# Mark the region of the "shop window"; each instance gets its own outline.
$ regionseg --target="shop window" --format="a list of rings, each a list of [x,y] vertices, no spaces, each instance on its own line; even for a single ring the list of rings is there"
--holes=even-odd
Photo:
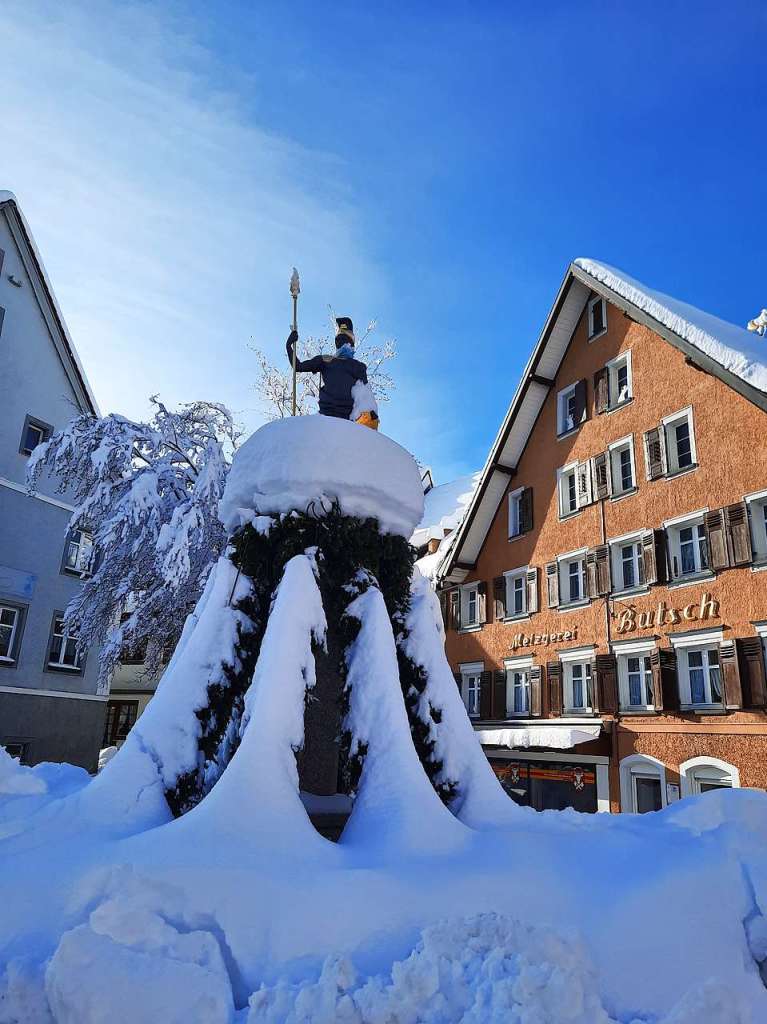
[[[681,796],[697,795],[715,790],[722,789],[736,788],[740,786],[739,770],[734,766],[716,758],[702,756],[693,758],[680,765]]]
[[[570,808],[587,813],[595,813],[598,807],[597,794],[596,765],[592,763],[573,763],[561,761],[490,758],[490,763],[505,792],[518,804],[538,810],[564,810]]]
[[[704,513],[699,513],[694,516],[665,523],[668,543],[670,576],[672,580],[677,580],[710,574],[708,542],[704,522]]]
[[[636,488],[636,475],[632,437],[627,437],[610,445],[608,449],[610,464],[611,490],[613,496],[617,497],[632,491]]]
[[[103,745],[105,747],[119,745],[124,741],[138,716],[138,701],[110,701],[108,705]]]
[[[588,602],[586,587],[586,552],[582,551],[563,556],[558,560],[559,582],[559,606],[575,605]]]
[[[605,300],[600,296],[596,296],[589,301],[588,306],[588,316],[589,340],[591,341],[605,333],[607,329],[607,313]]]
[[[636,754],[623,759],[620,764],[621,804],[623,812],[636,813],[646,813],[662,809],[667,803],[665,768],[661,762],[647,755]]]

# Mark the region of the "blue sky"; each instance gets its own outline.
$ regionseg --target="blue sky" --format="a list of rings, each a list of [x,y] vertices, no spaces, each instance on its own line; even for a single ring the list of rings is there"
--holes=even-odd
[[[0,187],[15,190],[28,216],[102,408],[141,417],[154,391],[170,403],[203,397],[227,402],[250,429],[260,423],[252,343],[280,359],[290,313],[287,283],[294,262],[302,272],[301,328],[313,334],[326,328],[328,304],[364,323],[376,316],[380,334],[398,341],[397,392],[383,411],[383,429],[433,467],[442,481],[481,465],[569,261],[583,255],[616,265],[646,283],[740,324],[767,305],[766,204],[767,7],[763,4],[451,3],[133,3],[5,1],[2,8],[4,103]]]

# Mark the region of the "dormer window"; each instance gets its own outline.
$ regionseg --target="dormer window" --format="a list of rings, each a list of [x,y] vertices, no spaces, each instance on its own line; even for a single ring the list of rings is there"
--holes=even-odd
[[[606,304],[604,298],[597,296],[590,300],[588,307],[589,331],[589,340],[592,340],[604,333],[607,328]]]

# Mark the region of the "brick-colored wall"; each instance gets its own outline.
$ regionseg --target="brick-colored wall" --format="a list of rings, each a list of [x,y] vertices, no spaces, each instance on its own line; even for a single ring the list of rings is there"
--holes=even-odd
[[[451,665],[483,660],[487,669],[501,668],[504,659],[519,653],[532,654],[538,665],[557,658],[556,651],[583,644],[596,644],[598,653],[608,653],[608,640],[661,636],[660,645],[666,647],[668,627],[651,626],[620,635],[616,631],[618,614],[629,603],[639,612],[654,610],[661,601],[674,608],[700,604],[702,593],[707,592],[719,603],[719,615],[703,625],[723,626],[725,639],[755,635],[752,621],[767,619],[767,572],[753,572],[750,567],[724,570],[713,579],[680,587],[652,586],[647,594],[628,599],[596,599],[582,609],[546,609],[545,564],[566,552],[603,543],[602,508],[606,541],[637,530],[661,526],[665,520],[705,508],[713,509],[741,500],[747,494],[767,488],[767,460],[764,455],[767,415],[720,380],[687,364],[684,355],[650,330],[608,304],[608,332],[589,344],[587,337],[587,315],[583,315],[509,487],[533,487],[533,531],[509,541],[506,499],[500,504],[475,568],[464,581],[484,580],[488,585],[488,614],[492,620],[492,580],[506,571],[527,565],[539,567],[539,612],[518,623],[489,622],[481,630],[459,634],[449,629],[446,646]],[[621,746],[620,757],[634,750],[656,755],[673,769],[689,757],[708,752],[738,765],[744,785],[767,786],[767,717],[758,711],[741,711],[716,720],[733,727],[745,722],[762,734],[747,736],[707,735],[709,718],[695,715],[656,716],[653,722],[697,722],[701,731],[693,734],[640,733],[631,749]],[[583,461],[607,449],[609,444],[632,433],[638,491],[620,499],[594,503],[563,522],[558,515],[557,469],[577,460]],[[686,406],[692,406],[698,467],[678,476],[647,482],[642,434]],[[594,415],[593,375],[611,359],[630,349],[634,400],[613,412]],[[588,382],[588,420],[572,435],[557,440],[557,391],[584,377]],[[547,634],[577,629],[577,639],[511,651],[511,640],[516,632]],[[696,628],[695,620],[669,628],[678,630]],[[621,741],[625,746],[627,733],[621,729]]]

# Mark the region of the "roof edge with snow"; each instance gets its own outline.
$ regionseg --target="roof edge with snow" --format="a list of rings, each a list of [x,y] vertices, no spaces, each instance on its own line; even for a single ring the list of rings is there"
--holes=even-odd
[[[580,258],[569,265],[554,302],[526,366],[484,466],[480,482],[438,574],[438,582],[461,583],[475,567],[478,555],[526,446],[539,413],[553,385],[560,366],[590,295],[595,292],[684,353],[687,362],[718,378],[762,410],[767,411],[767,343],[763,361],[752,354],[753,339],[748,332],[663,295],[656,293],[608,266]]]

